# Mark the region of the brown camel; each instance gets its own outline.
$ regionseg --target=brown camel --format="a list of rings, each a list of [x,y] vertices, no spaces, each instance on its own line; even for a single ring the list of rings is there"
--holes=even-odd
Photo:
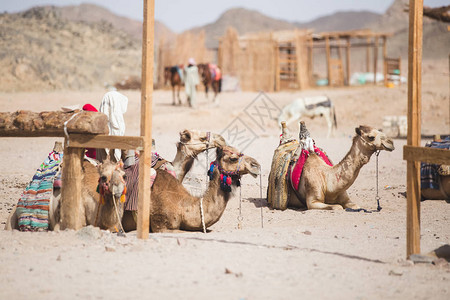
[[[117,231],[120,227],[120,223],[117,221],[122,219],[122,212],[120,200],[125,191],[124,173],[121,162],[117,163],[111,162],[109,158],[101,164],[94,166],[90,161],[84,161],[82,168],[82,191],[81,195],[82,199],[78,214],[80,218],[79,223],[85,226],[90,225],[97,226],[104,230]],[[59,230],[60,224],[60,206],[61,196],[60,189],[55,189],[49,207],[49,230]],[[18,229],[18,219],[14,209],[8,218],[5,230]]]
[[[305,202],[308,209],[313,209],[336,210],[347,208],[356,209],[360,208],[356,204],[351,201],[346,191],[353,184],[357,177],[361,168],[368,163],[373,153],[380,150],[394,151],[393,141],[385,136],[385,134],[375,129],[368,126],[362,126],[355,128],[356,134],[353,139],[352,145],[349,151],[340,163],[334,166],[328,166],[316,153],[311,153],[305,163],[298,188],[299,199],[291,188],[289,199],[289,206],[299,207],[303,207]]]
[[[202,220],[202,209],[203,212],[205,228],[213,225],[219,220],[223,213],[235,187],[240,184],[240,177],[246,174],[250,174],[255,177],[259,174],[259,163],[254,159],[248,156],[243,155],[236,149],[230,146],[216,149],[217,157],[214,168],[210,176],[211,180],[208,188],[202,198],[191,196],[182,184],[165,171],[157,170],[157,175],[152,188],[151,199],[150,222],[150,228],[151,232],[163,232],[180,230],[191,231],[199,231],[203,229]],[[221,175],[230,176],[229,185],[221,183]],[[135,230],[135,227],[127,230]]]

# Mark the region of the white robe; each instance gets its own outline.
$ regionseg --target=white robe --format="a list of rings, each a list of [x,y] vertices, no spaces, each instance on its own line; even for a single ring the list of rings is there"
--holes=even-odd
[[[127,110],[128,98],[122,94],[116,91],[108,91],[104,96],[101,102],[100,106],[99,111],[107,115],[109,120],[108,124],[109,130],[109,135],[122,136],[125,134],[125,123],[123,115]],[[119,161],[121,157],[121,149],[115,149],[114,154],[117,161]],[[106,148],[107,153],[110,151]]]

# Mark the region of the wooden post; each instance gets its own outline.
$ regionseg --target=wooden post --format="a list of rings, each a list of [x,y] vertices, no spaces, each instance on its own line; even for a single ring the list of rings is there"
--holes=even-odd
[[[351,45],[350,41],[350,37],[347,38],[346,51],[346,85],[349,86],[350,84],[350,49]]]
[[[387,86],[387,60],[386,62],[387,54],[387,49],[386,44],[387,40],[386,36],[383,36],[383,67],[384,81],[384,85]]]
[[[309,45],[309,49],[308,68],[308,74],[309,78],[310,86],[315,86],[316,83],[314,82],[313,73],[313,62],[314,58],[313,53],[313,44],[314,42],[312,38],[310,38]]]
[[[374,50],[374,63],[373,61],[374,67],[374,85],[376,85],[377,84],[376,80],[377,70],[378,52],[378,43],[379,37],[377,36],[375,37]]]
[[[366,49],[366,72],[369,73],[370,71],[370,49],[371,39],[369,38],[366,39],[367,44]]]
[[[144,0],[144,17],[143,30],[142,53],[142,71],[141,104],[141,120],[140,127],[141,135],[144,140],[144,149],[141,153],[139,163],[139,190],[138,203],[137,226],[137,237],[141,239],[147,239],[149,235],[149,222],[151,199],[150,174],[151,168],[152,122],[152,103],[153,81],[154,40],[154,0]]]
[[[409,5],[409,39],[408,62],[408,128],[407,145],[414,146],[420,146],[421,138],[421,72],[422,50],[423,11],[423,0],[410,0]],[[420,254],[420,162],[412,161],[407,160],[407,165],[407,251],[408,258],[411,254]]]
[[[275,91],[280,91],[280,53],[278,44],[275,40],[274,44],[275,42]]]
[[[331,56],[330,49],[329,38],[327,35],[325,39],[326,53],[327,71],[328,86],[331,86],[331,65],[330,60]]]
[[[84,225],[82,220],[79,215],[81,208],[81,194],[82,178],[81,174],[82,166],[82,160],[84,152],[84,148],[79,148],[65,147],[63,159],[62,178],[63,183],[61,193],[61,229],[71,229],[78,230]],[[67,138],[65,143],[67,146]]]

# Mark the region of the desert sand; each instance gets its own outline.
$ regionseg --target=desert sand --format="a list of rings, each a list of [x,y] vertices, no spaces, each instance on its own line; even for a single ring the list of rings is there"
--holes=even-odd
[[[33,233],[0,230],[0,299],[318,299],[450,299],[450,266],[442,260],[435,264],[414,263],[406,258],[406,163],[401,155],[405,139],[394,139],[396,149],[392,152],[381,151],[378,161],[378,190],[375,155],[362,169],[356,181],[348,191],[354,202],[369,210],[375,210],[377,191],[382,211],[373,213],[336,211],[271,210],[267,205],[266,196],[267,183],[273,152],[278,145],[280,132],[275,120],[278,109],[300,96],[329,95],[336,107],[338,128],[334,137],[326,138],[326,121],[322,118],[304,119],[317,145],[324,149],[334,162],[339,162],[349,150],[355,127],[363,124],[381,128],[384,115],[407,115],[407,85],[391,88],[368,86],[331,89],[327,88],[263,94],[255,92],[229,92],[220,94],[217,107],[200,92],[198,96],[198,109],[191,109],[185,104],[173,108],[170,90],[158,90],[154,92],[153,134],[158,154],[170,160],[175,156],[178,132],[186,128],[220,133],[231,144],[258,160],[262,167],[262,178],[243,177],[241,191],[237,189],[220,221],[211,227],[207,233],[198,232],[151,234],[148,240],[137,239],[134,231],[124,237],[92,227],[76,231]],[[56,138],[2,138],[0,145],[0,227],[4,226],[7,216],[19,198],[21,192],[52,148]],[[424,136],[450,133],[448,83],[448,61],[424,63],[422,111],[422,127]],[[35,111],[58,110],[61,106],[90,103],[98,107],[105,90],[90,91],[63,91],[32,93],[0,94],[0,111],[30,110]],[[429,200],[421,202],[421,253],[425,254],[450,243],[450,204],[443,200]],[[140,91],[122,91],[130,99],[126,115],[126,135],[139,135]],[[183,184],[193,193],[201,194],[206,184],[205,157],[202,153]],[[290,127],[292,133],[297,134],[297,124]],[[276,104],[268,110],[264,103]]]

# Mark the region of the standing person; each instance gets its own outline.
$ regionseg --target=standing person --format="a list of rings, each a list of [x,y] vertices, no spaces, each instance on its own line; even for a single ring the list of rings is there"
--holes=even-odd
[[[125,134],[125,123],[123,115],[127,111],[128,99],[126,96],[116,91],[108,91],[104,96],[99,107],[99,111],[107,115],[108,119],[109,135],[122,136]],[[121,158],[121,150],[116,148],[110,156],[111,160],[118,162]],[[100,161],[104,160],[103,154],[99,157],[97,157]],[[108,154],[110,149],[105,149]]]
[[[185,75],[184,78],[185,86],[185,90],[187,97],[188,102],[191,107],[196,107],[196,86],[200,83],[198,71],[195,60],[191,57],[188,61],[188,65],[185,69],[184,71]]]

